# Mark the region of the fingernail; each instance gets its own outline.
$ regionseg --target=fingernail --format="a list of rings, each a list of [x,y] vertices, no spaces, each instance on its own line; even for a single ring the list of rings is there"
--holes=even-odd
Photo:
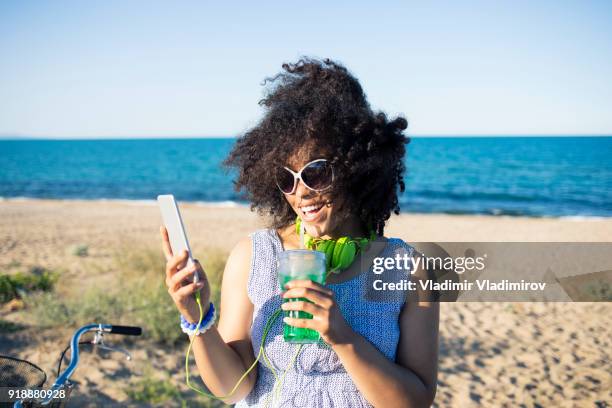
[[[283,320],[284,323],[288,323],[289,319],[290,318],[284,317]]]

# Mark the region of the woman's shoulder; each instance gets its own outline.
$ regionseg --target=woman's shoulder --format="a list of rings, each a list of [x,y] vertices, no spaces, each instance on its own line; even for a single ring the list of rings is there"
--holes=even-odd
[[[409,243],[405,241],[401,238],[395,237],[385,237],[387,241],[387,245],[392,252],[403,251],[407,251],[410,255],[416,251],[414,247]]]
[[[249,265],[251,261],[252,255],[252,240],[250,236],[246,236],[241,238],[234,246],[230,252],[227,262],[227,264],[240,267],[234,269],[242,270],[246,270]]]
[[[234,255],[250,259],[253,254],[260,251],[265,247],[273,246],[278,239],[278,235],[275,229],[262,228],[251,232],[248,235],[244,236],[237,241],[230,253],[230,256]]]
[[[270,242],[271,238],[270,231],[266,229],[258,229],[239,239],[230,252],[228,259],[228,263],[239,266],[237,269],[248,272],[252,269],[254,261],[258,253],[262,252],[262,247],[267,246],[262,242]]]

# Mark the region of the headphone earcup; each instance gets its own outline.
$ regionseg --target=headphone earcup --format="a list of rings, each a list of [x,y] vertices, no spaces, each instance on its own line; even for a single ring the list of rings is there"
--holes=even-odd
[[[350,240],[342,245],[342,249],[340,253],[340,258],[339,263],[337,267],[342,270],[348,268],[354,261],[357,249],[355,242]]]
[[[348,239],[348,237],[341,237],[336,240],[335,246],[333,251],[333,255],[331,264],[334,269],[339,269],[339,267],[341,260],[341,253],[342,251],[344,246]]]
[[[328,270],[330,269],[332,261],[334,248],[335,246],[335,241],[333,240],[322,240],[317,244],[316,249],[321,252],[325,253],[326,257],[326,265]]]

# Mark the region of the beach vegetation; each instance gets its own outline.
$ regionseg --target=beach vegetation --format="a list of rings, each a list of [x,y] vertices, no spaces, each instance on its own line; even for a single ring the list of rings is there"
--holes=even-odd
[[[72,247],[70,251],[72,255],[80,257],[87,257],[89,254],[89,249],[88,245],[82,244],[77,244]]]
[[[29,269],[28,272],[18,272],[14,274],[0,274],[0,303],[5,303],[15,299],[23,298],[28,293],[36,291],[51,291],[59,276],[59,272],[51,271],[41,267],[35,266]]]
[[[125,393],[132,402],[156,406],[167,406],[168,403],[172,403],[172,406],[213,408],[228,406],[222,402],[210,399],[205,397],[195,396],[197,400],[192,400],[188,397],[194,397],[194,393],[190,391],[185,396],[172,378],[168,376],[164,379],[156,378],[152,375],[152,370],[149,366],[145,371],[144,375],[136,380],[131,382],[129,386],[124,388]]]
[[[19,323],[17,323],[3,319],[0,318],[0,333],[11,333],[19,331],[25,328],[25,326]]]
[[[131,383],[131,384],[123,390],[131,401],[149,404],[159,404],[171,401],[177,405],[183,407],[187,406],[185,399],[182,396],[180,391],[170,379],[162,379],[154,378],[148,370],[143,377]]]
[[[146,247],[116,253],[113,260],[113,284],[88,288],[77,288],[80,294],[73,296],[60,296],[52,292],[31,294],[27,300],[31,313],[39,326],[45,327],[69,326],[74,327],[94,322],[129,325],[137,325],[143,327],[143,336],[156,342],[168,345],[173,345],[188,339],[179,328],[179,316],[164,284],[165,270],[165,260],[161,252]],[[218,306],[223,268],[227,254],[217,250],[203,251],[202,259],[211,287],[211,300]]]

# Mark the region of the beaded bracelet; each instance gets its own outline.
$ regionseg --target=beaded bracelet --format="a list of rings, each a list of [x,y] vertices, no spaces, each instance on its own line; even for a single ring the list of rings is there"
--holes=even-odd
[[[182,315],[180,316],[181,322],[181,328],[183,332],[189,335],[197,335],[202,334],[212,327],[216,319],[216,311],[212,302],[211,301],[209,308],[200,325],[198,330],[198,323],[191,323],[185,319]]]

